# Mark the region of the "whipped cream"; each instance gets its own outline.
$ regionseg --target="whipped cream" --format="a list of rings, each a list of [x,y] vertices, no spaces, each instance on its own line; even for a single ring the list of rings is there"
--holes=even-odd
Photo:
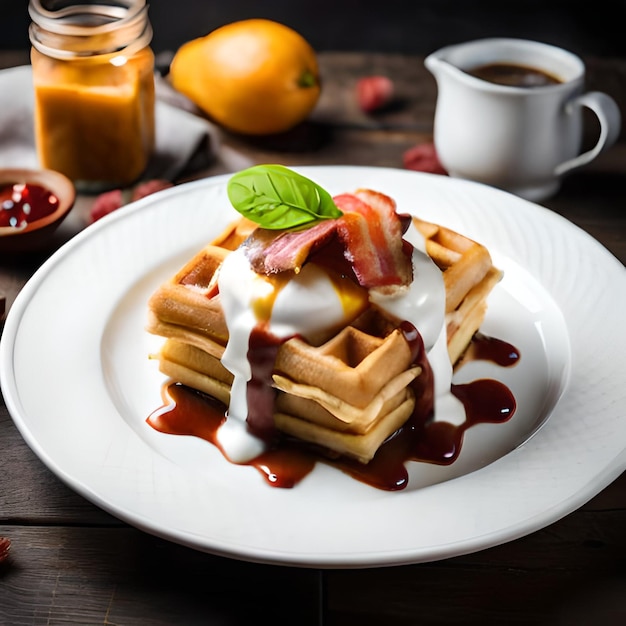
[[[221,362],[234,376],[227,418],[217,433],[219,444],[232,462],[245,463],[261,454],[265,448],[264,442],[249,431],[246,424],[248,412],[247,399],[247,384],[253,374],[247,357],[250,335],[259,322],[266,322],[268,331],[279,339],[287,339],[295,335],[310,338],[324,331],[342,327],[351,322],[366,305],[368,300],[397,318],[412,323],[422,336],[435,379],[435,412],[445,412],[446,419],[457,423],[465,418],[462,405],[451,393],[452,367],[448,355],[445,322],[445,290],[442,273],[426,253],[424,237],[411,224],[404,238],[414,247],[412,257],[414,278],[411,284],[390,294],[383,290],[365,290],[346,278],[341,284],[324,268],[309,262],[288,280],[260,275],[251,269],[244,248],[239,248],[228,255],[220,268],[218,282],[220,297],[229,333],[229,339]]]
[[[227,420],[218,433],[218,441],[231,461],[242,463],[254,458],[262,451],[262,441],[247,431],[246,422],[248,412],[246,388],[252,374],[250,364],[247,357],[250,335],[260,321],[268,322],[267,331],[281,340],[297,335],[309,339],[326,330],[346,326],[367,304],[367,292],[346,278],[338,289],[337,279],[324,269],[312,263],[305,264],[300,271],[288,280],[260,275],[253,271],[242,247],[228,254],[219,270],[218,284],[220,297],[229,333],[229,340],[221,360],[223,365],[234,375]]]

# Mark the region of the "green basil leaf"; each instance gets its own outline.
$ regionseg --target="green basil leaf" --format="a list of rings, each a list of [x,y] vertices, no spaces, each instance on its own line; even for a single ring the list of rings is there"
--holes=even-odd
[[[280,165],[257,165],[234,174],[230,179],[227,186],[228,197],[234,208],[244,216],[258,224],[263,228],[276,230],[301,227],[325,219],[339,218],[342,214],[328,192],[314,182],[290,169]]]

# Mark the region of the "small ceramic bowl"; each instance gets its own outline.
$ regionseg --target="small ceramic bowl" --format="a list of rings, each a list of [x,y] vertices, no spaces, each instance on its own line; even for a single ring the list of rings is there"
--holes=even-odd
[[[76,194],[74,184],[65,176],[55,171],[49,170],[15,169],[0,169],[0,253],[30,251],[44,247],[51,236],[68,214],[74,205]],[[9,196],[12,185],[25,185],[27,189],[32,186],[34,190],[41,192],[45,190],[54,196],[46,208],[45,215],[36,219],[29,220],[28,216],[24,218],[23,211],[20,217],[11,219],[20,223],[16,225],[6,224],[10,213],[3,214],[4,211],[11,211],[11,217],[16,209]],[[26,206],[26,212],[31,210]]]

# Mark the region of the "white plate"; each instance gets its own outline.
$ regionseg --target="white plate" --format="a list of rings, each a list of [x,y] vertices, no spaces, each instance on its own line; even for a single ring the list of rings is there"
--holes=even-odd
[[[368,487],[321,463],[295,489],[271,489],[254,469],[228,464],[212,445],[195,438],[164,435],[146,426],[145,419],[160,403],[161,376],[147,356],[161,342],[144,331],[147,298],[156,287],[236,216],[225,195],[226,176],[199,181],[155,194],[96,223],[64,246],[29,280],[9,312],[0,349],[2,391],[11,415],[28,444],[51,470],[84,497],[138,528],[200,550],[253,561],[322,567],[362,567],[413,563],[450,557],[492,546],[524,535],[545,526],[576,509],[614,480],[626,466],[626,422],[625,349],[626,272],[622,264],[583,231],[546,209],[488,187],[442,177],[393,169],[354,167],[308,167],[299,169],[335,194],[365,185],[395,197],[399,210],[448,225],[487,245],[506,276],[493,292],[484,331],[516,345],[523,355],[517,367],[504,369],[476,362],[460,371],[460,379],[485,375],[504,381],[517,397],[518,411],[508,423],[469,429],[459,461],[448,467],[410,463],[410,485],[402,492],[387,492]]]

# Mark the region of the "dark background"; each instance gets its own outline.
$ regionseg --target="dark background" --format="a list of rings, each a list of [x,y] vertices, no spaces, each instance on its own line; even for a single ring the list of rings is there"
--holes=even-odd
[[[626,57],[626,0],[593,0],[584,4],[569,0],[521,0],[514,2],[506,0],[165,0],[151,0],[150,15],[154,30],[153,48],[156,52],[173,51],[186,41],[205,34],[219,26],[233,21],[255,17],[263,17],[280,21],[300,32],[319,51],[371,51],[413,54],[427,54],[446,44],[487,36],[512,36],[529,38],[563,46],[583,56]],[[0,49],[28,49],[28,0],[0,0]]]

